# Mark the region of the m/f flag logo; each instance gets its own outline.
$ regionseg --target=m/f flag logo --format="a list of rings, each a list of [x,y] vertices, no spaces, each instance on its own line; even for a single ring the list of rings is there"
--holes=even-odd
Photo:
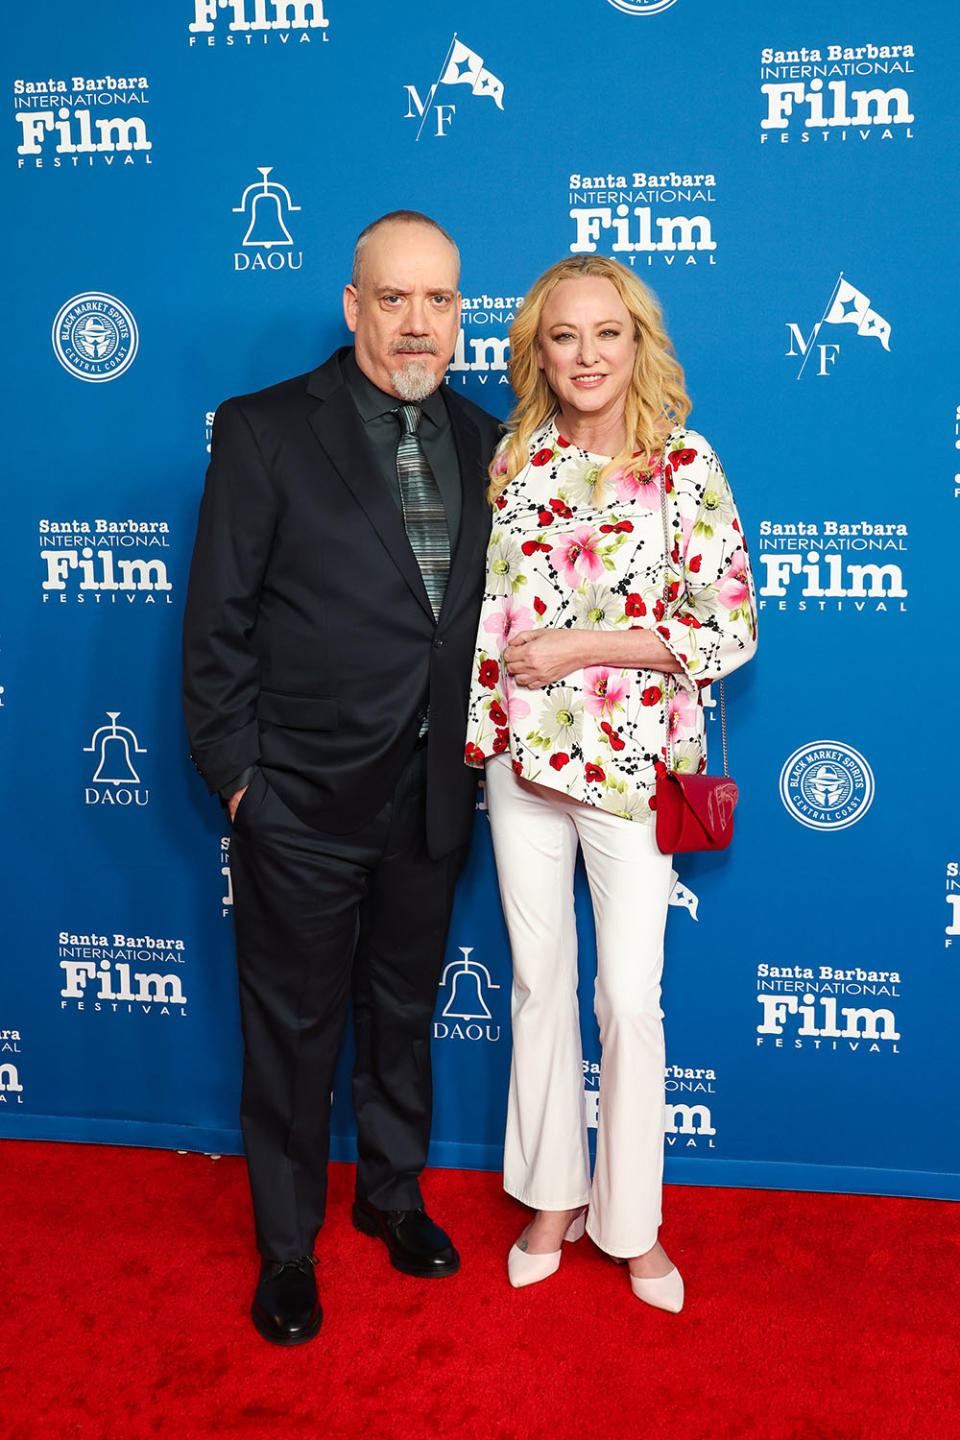
[[[439,86],[469,85],[474,96],[492,98],[499,109],[503,110],[504,83],[486,67],[482,57],[462,43],[454,33],[436,80],[430,87],[426,100],[422,100],[415,86],[406,84],[408,107],[405,118],[421,117],[416,139],[420,139],[429,117],[433,116],[436,123],[435,135],[444,136],[452,125],[456,109],[456,104],[436,99]]]
[[[805,337],[799,326],[792,322],[786,322],[791,341],[786,357],[802,357],[797,379],[801,377],[812,353],[816,352],[818,358],[817,375],[828,376],[840,352],[840,343],[820,341],[820,333],[824,325],[854,324],[859,336],[878,338],[885,351],[890,351],[891,324],[871,307],[871,301],[865,294],[849,283],[841,271],[821,317],[814,326],[809,337]]]

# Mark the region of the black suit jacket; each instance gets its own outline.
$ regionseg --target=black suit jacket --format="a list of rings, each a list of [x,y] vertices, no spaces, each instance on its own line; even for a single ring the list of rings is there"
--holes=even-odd
[[[331,833],[346,833],[368,822],[388,800],[415,743],[425,706],[429,704],[427,831],[431,854],[442,855],[469,838],[475,777],[463,764],[467,688],[481,600],[490,515],[484,497],[486,470],[501,428],[494,418],[454,392],[443,390],[459,458],[463,502],[460,529],[439,622],[435,621],[399,511],[376,468],[359,416],[343,381],[341,350],[314,372],[223,404],[217,412],[189,584],[184,624],[184,707],[194,762],[213,793],[256,762],[280,797],[303,821]]]

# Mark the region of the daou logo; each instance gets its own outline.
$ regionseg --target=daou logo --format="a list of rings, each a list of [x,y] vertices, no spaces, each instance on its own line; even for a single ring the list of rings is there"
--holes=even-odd
[[[146,806],[149,802],[149,790],[141,785],[141,779],[134,763],[134,757],[147,753],[146,747],[141,746],[132,728],[117,725],[121,712],[105,712],[112,723],[96,728],[89,744],[83,748],[84,753],[97,755],[97,762],[91,784],[84,789],[85,805],[122,806]]]
[[[66,301],[55,317],[52,328],[52,342],[56,357],[65,370],[75,378],[92,383],[100,383],[114,380],[129,368],[136,356],[139,343],[138,329],[131,311],[117,298],[102,292],[84,292]]]
[[[21,1082],[17,1060],[21,1051],[21,1033],[15,1029],[0,1029],[0,1105],[23,1104],[23,1086]]]
[[[436,99],[438,88],[469,85],[473,96],[492,98],[498,109],[503,110],[504,83],[485,67],[483,59],[459,40],[455,31],[439,70],[437,80],[431,84],[425,100],[421,98],[416,85],[403,85],[408,99],[405,119],[420,119],[415,139],[419,141],[432,114],[437,129],[429,129],[428,133],[440,138],[448,134],[456,112],[456,104]]]
[[[301,207],[293,203],[289,191],[285,186],[269,179],[273,167],[257,167],[262,179],[247,186],[243,192],[239,206],[233,207],[233,213],[248,216],[248,225],[242,241],[242,250],[234,254],[234,271],[297,270],[302,268],[303,258],[302,251],[293,251],[294,241],[287,224],[290,214],[300,212]]]
[[[439,1018],[433,1024],[433,1038],[442,1040],[499,1041],[501,1034],[501,1025],[495,1024],[484,993],[502,988],[493,981],[489,971],[484,965],[470,959],[474,947],[460,946],[462,959],[449,962],[443,972],[440,983],[441,996],[449,987],[449,992]]]

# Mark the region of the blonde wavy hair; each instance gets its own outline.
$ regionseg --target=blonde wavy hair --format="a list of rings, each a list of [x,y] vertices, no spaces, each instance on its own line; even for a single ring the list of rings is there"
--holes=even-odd
[[[652,292],[633,272],[615,260],[602,256],[580,256],[561,259],[536,280],[510,327],[509,377],[517,401],[508,422],[508,436],[491,464],[487,498],[491,504],[529,460],[531,438],[558,410],[558,401],[538,363],[540,326],[543,309],[552,290],[561,281],[586,277],[606,278],[614,287],[633,320],[637,347],[633,373],[625,399],[626,444],[599,473],[596,489],[599,493],[606,478],[619,470],[629,474],[647,474],[670,430],[686,420],[692,406],[685,389],[683,372],[663,325],[661,308]]]

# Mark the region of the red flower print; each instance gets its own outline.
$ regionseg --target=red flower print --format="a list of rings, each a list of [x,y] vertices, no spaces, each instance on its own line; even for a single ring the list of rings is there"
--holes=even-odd
[[[475,744],[471,742],[466,744],[465,751],[465,763],[472,766],[483,764],[485,758],[482,750]]]
[[[490,659],[482,662],[479,668],[478,676],[479,682],[483,687],[492,689],[497,683],[499,679],[499,666],[497,661]]]
[[[535,597],[533,601],[533,607],[536,613],[541,616],[545,613],[547,607],[545,602],[539,597]]]
[[[641,703],[645,706],[653,706],[659,703],[662,697],[662,689],[658,686],[650,686],[643,691],[641,697]]]
[[[653,608],[654,617],[658,620],[662,619],[665,613],[665,607],[662,600],[658,599]]]
[[[509,730],[505,728],[496,730],[495,738],[492,749],[494,754],[500,754],[508,748],[509,740]]]
[[[572,518],[572,511],[568,506],[558,498],[552,498],[549,503],[552,510],[559,516],[563,518]]]
[[[661,626],[656,626],[657,632],[665,638],[669,638],[669,631],[667,627]]]
[[[679,581],[673,581],[668,583],[667,594],[667,598],[671,601],[675,600],[679,593]]]
[[[632,533],[634,528],[633,523],[627,520],[612,524],[606,524],[599,526],[602,533]]]
[[[528,557],[537,551],[550,553],[552,547],[543,542],[536,540],[524,541],[521,548],[524,555]]]
[[[522,776],[523,767],[521,762],[517,760],[512,760],[512,768],[517,777]]]
[[[559,772],[569,761],[570,757],[566,752],[558,752],[550,757],[550,766]]]
[[[545,526],[553,523],[554,517],[550,511],[546,509],[539,510],[539,521],[540,525]]]
[[[608,722],[602,722],[600,728],[607,737],[611,746],[614,751],[622,751],[625,747],[625,743],[620,737],[618,733],[613,730],[612,725]]]
[[[535,453],[530,462],[535,466],[543,466],[549,463],[553,457],[553,453],[552,449],[544,448]]]
[[[491,704],[489,713],[491,719],[496,726],[506,726],[508,723],[508,717],[499,702],[495,701]]]
[[[507,496],[501,493],[497,497],[495,501],[496,508],[503,510],[507,503]]]
[[[558,433],[557,438],[557,442],[560,447],[564,448],[568,448],[570,442],[563,437]]]
[[[657,799],[655,794],[648,797],[648,806],[652,811],[656,811],[657,807]]]
[[[625,612],[627,616],[634,617],[640,617],[646,615],[646,607],[641,597],[638,593],[634,592],[627,596],[625,604]]]
[[[679,623],[695,628],[702,628],[700,621],[695,618],[692,614],[689,613],[677,614],[675,618]]]
[[[699,573],[702,562],[702,555],[698,554],[691,558],[687,562],[687,569],[692,573]]]
[[[654,763],[655,773],[658,777],[667,774],[667,767],[664,761],[658,759]]]
[[[675,467],[678,464],[685,465],[689,465],[696,457],[697,452],[693,449],[686,448],[672,451],[670,457]]]
[[[585,776],[588,783],[601,782],[605,781],[605,772],[600,766],[593,763],[587,763],[585,769]]]

